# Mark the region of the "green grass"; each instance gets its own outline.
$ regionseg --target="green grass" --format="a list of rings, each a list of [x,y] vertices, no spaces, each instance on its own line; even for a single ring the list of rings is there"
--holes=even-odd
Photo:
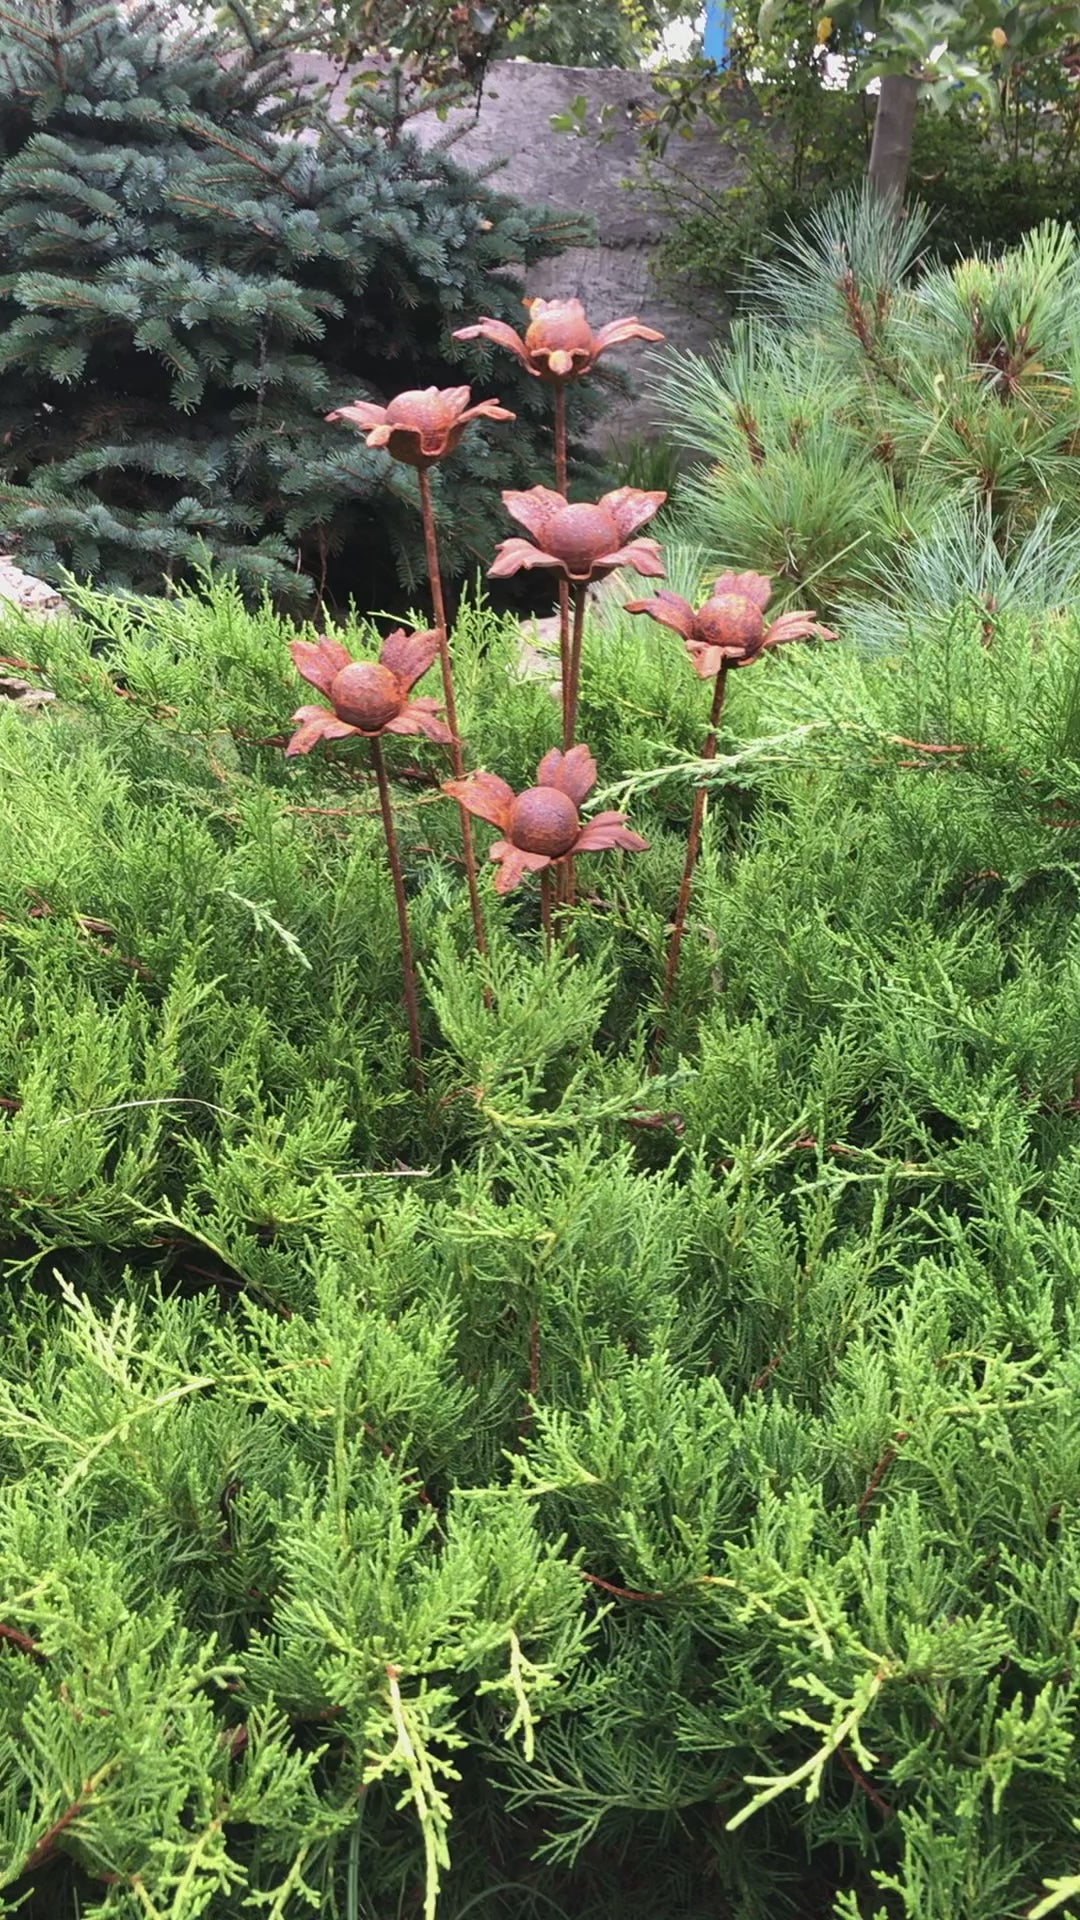
[[[733,678],[680,990],[656,1073],[649,1052],[707,695],[663,630],[627,619],[589,631],[581,729],[651,851],[584,862],[573,952],[543,957],[535,892],[488,904],[492,958],[477,963],[437,749],[395,743],[398,803],[423,988],[427,1090],[410,1093],[393,909],[370,785],[349,755],[286,764],[279,745],[299,696],[280,624],[222,587],[150,606],[87,600],[83,625],[6,629],[0,652],[36,662],[61,699],[34,717],[0,704],[0,1211],[6,1335],[0,1358],[0,1881],[7,1909],[62,1920],[324,1915],[441,1917],[672,1920],[1007,1920],[1080,1861],[1077,1636],[1080,1595],[1080,934],[1080,621],[1001,613],[991,643],[976,613],[930,611],[893,650],[791,649]],[[454,639],[471,758],[522,785],[558,730],[550,693],[517,675],[514,628],[470,607]]]

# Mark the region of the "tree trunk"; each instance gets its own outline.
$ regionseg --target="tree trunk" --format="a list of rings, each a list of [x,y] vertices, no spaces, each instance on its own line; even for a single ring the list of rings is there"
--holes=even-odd
[[[883,75],[878,100],[868,172],[870,181],[883,201],[898,210],[903,202],[911,158],[915,117],[920,83],[915,77],[902,74]]]

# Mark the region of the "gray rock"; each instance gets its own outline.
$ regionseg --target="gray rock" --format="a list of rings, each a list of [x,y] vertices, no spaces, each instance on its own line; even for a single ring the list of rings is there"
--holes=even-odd
[[[480,106],[454,109],[443,122],[433,112],[416,116],[409,125],[425,146],[454,136],[452,155],[476,171],[496,166],[490,185],[532,203],[546,203],[574,220],[585,214],[596,224],[598,246],[571,249],[531,270],[526,291],[532,296],[581,298],[594,325],[634,314],[663,331],[670,346],[699,352],[711,345],[726,316],[720,307],[684,304],[677,292],[653,279],[650,257],[664,230],[664,212],[642,186],[629,183],[640,153],[636,111],[653,99],[650,74],[609,69],[580,69],[505,60],[492,65]],[[690,140],[674,142],[679,169],[714,194],[745,179],[746,170],[737,146],[703,121]],[[613,351],[607,361],[631,377],[632,392],[616,398],[600,430],[602,440],[649,433],[655,410],[642,393],[643,347]],[[349,87],[348,73],[326,59],[307,57],[293,61],[296,78],[332,86],[329,110],[343,114]],[[589,102],[585,135],[553,131],[551,117],[566,112],[577,95]]]
[[[0,556],[0,616],[6,604],[31,615],[46,617],[64,613],[66,609],[62,596],[53,586],[21,571],[10,558]]]

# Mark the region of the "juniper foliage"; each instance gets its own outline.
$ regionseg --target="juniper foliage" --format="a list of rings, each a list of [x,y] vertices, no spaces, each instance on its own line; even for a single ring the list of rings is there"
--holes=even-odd
[[[155,603],[79,595],[77,623],[7,629],[3,653],[38,667],[60,698],[44,712],[0,709],[0,1215],[6,1336],[0,1360],[0,1893],[6,1912],[108,1920],[428,1914],[833,1916],[833,1920],[990,1920],[1076,1899],[1078,1746],[1080,1148],[1077,1144],[1080,623],[1003,607],[990,646],[969,598],[919,615],[905,649],[791,648],[732,681],[691,930],[659,1073],[646,1050],[702,723],[702,687],[661,629],[610,613],[589,632],[581,722],[609,779],[631,789],[649,854],[583,862],[575,957],[543,958],[533,897],[490,902],[491,959],[474,957],[436,748],[399,741],[393,768],[425,994],[429,1087],[408,1089],[394,926],[372,790],[350,752],[286,765],[280,747],[297,694],[278,618],[224,583]],[[526,781],[556,721],[549,692],[517,670],[517,629],[471,605],[454,635],[463,718],[474,760]],[[701,554],[674,557],[676,586],[700,575]]]
[[[377,576],[387,598],[423,572],[415,486],[358,440],[324,424],[326,410],[363,392],[379,400],[407,388],[458,384],[483,368],[451,340],[452,329],[482,309],[517,318],[524,272],[571,232],[543,212],[522,207],[406,132],[390,143],[371,122],[350,130],[321,121],[305,135],[281,131],[293,88],[284,56],[222,29],[180,25],[157,0],[22,0],[0,6],[0,504],[5,532],[30,570],[56,581],[64,568],[112,586],[154,590],[189,577],[210,558],[257,595],[267,587],[285,604],[310,602],[313,582],[344,599]],[[489,548],[496,533],[498,487],[527,485],[548,431],[538,384],[508,362],[498,368],[500,393],[520,416],[512,435],[472,431],[441,499],[450,565]]]

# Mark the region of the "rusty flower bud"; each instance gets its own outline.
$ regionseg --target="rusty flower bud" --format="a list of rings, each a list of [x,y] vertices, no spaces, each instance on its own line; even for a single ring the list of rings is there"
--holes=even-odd
[[[594,332],[580,301],[573,299],[547,301],[535,298],[524,301],[531,317],[523,338],[505,322],[484,316],[477,324],[456,331],[453,338],[467,340],[483,337],[512,351],[536,378],[556,382],[579,378],[592,370],[601,354],[607,349],[634,340],[661,342],[664,334],[643,324],[635,317],[614,321]]]
[[[737,668],[752,663],[767,649],[789,641],[815,637],[831,641],[837,635],[816,621],[809,612],[794,611],[781,615],[766,628],[764,611],[771,597],[771,581],[765,576],[750,572],[741,574],[725,573],[716,580],[710,597],[695,611],[689,602],[670,590],[661,589],[653,599],[625,603],[627,612],[644,613],[681,634],[696,671],[704,678],[712,678],[724,667]]]
[[[432,387],[424,390],[405,391],[383,406],[361,400],[337,409],[325,416],[329,423],[346,422],[365,434],[368,448],[385,448],[392,457],[415,468],[425,468],[444,458],[455,449],[471,421],[482,418],[509,422],[517,417],[493,399],[470,405],[470,388],[464,387],[442,390]]]
[[[285,749],[287,757],[309,753],[318,742],[360,735],[371,739],[384,733],[421,734],[444,745],[450,741],[450,730],[439,715],[439,703],[430,697],[410,698],[412,686],[428,671],[439,651],[438,632],[406,633],[399,629],[385,639],[378,662],[354,660],[342,644],[322,635],[317,642],[294,641],[289,649],[299,673],[327,697],[330,706],[310,705],[301,707],[292,717],[301,725]]]
[[[627,827],[624,813],[603,812],[582,825],[578,808],[596,783],[597,766],[588,748],[580,744],[564,754],[556,748],[543,757],[538,768],[536,785],[518,794],[500,777],[483,772],[445,783],[443,788],[470,812],[500,829],[505,837],[492,844],[489,857],[500,865],[495,885],[498,893],[507,893],[520,884],[526,872],[538,872],[589,851],[617,848],[634,851],[646,850],[648,843]]]
[[[652,538],[633,539],[635,532],[656,513],[667,497],[665,493],[622,488],[606,495],[597,503],[568,503],[560,493],[538,486],[524,493],[504,492],[502,498],[510,515],[532,535],[532,542],[515,537],[500,544],[489,576],[502,578],[523,569],[554,568],[572,583],[581,584],[598,579],[624,565],[646,575],[663,577],[664,570],[659,543]]]

